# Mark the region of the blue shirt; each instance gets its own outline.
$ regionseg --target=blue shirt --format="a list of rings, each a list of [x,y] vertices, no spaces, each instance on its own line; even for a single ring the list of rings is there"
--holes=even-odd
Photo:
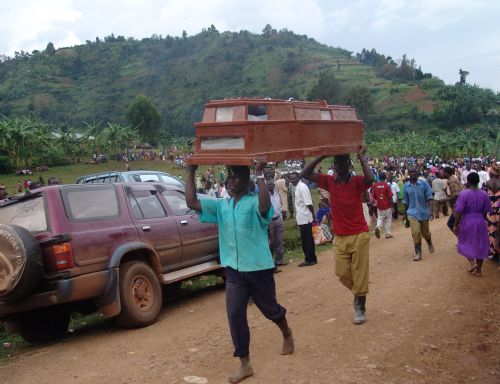
[[[271,206],[265,217],[260,214],[258,196],[250,192],[239,200],[235,208],[233,199],[206,199],[200,200],[202,211],[199,215],[200,222],[215,223],[219,225],[219,243],[221,264],[224,268],[228,266],[238,271],[247,272],[274,268],[274,262],[268,244],[267,228],[272,219],[274,211]]]
[[[427,203],[428,200],[432,200],[432,191],[428,183],[419,179],[418,179],[415,185],[409,181],[404,184],[404,193],[403,204],[408,205],[407,215],[419,221],[424,221],[429,220],[430,214]]]

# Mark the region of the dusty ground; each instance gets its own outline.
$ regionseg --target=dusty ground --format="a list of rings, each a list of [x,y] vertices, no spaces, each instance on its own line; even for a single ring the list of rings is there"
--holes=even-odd
[[[276,327],[262,316],[254,306],[248,307],[252,335],[251,350],[255,376],[244,383],[336,383],[399,383],[500,383],[500,268],[487,260],[482,278],[471,277],[465,270],[466,261],[456,254],[455,240],[442,218],[430,223],[437,252],[430,256],[426,251],[422,262],[413,262],[410,232],[398,223],[395,227],[393,239],[371,239],[371,291],[367,303],[367,323],[359,327],[352,324],[352,295],[334,278],[331,251],[319,254],[319,265],[307,268],[297,268],[296,263],[287,266],[276,276],[279,300],[288,310],[289,322],[295,333],[296,353],[291,356],[279,356],[280,334]],[[238,367],[238,361],[232,357],[232,348],[224,308],[224,291],[218,288],[185,298],[164,307],[157,323],[145,329],[123,330],[108,324],[83,329],[57,344],[34,347],[0,364],[0,383],[108,383],[185,383],[185,376],[196,376],[208,379],[208,383],[225,383],[227,375]]]

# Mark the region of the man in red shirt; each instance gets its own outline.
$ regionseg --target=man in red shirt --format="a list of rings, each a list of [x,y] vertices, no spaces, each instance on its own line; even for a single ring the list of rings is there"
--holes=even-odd
[[[363,170],[363,176],[353,176],[350,170],[351,161],[349,155],[338,155],[334,157],[335,175],[314,174],[314,169],[326,156],[319,157],[305,167],[301,176],[314,182],[321,188],[330,191],[330,203],[333,226],[332,228],[335,235],[334,245],[335,267],[335,272],[342,284],[354,293],[354,305],[355,311],[354,324],[361,324],[365,323],[365,310],[366,296],[368,292],[369,270],[369,238],[368,227],[363,215],[362,204],[362,194],[373,184],[374,176],[364,157],[366,146],[362,146],[357,155]]]
[[[390,187],[386,182],[386,175],[383,171],[379,176],[380,181],[373,184],[370,190],[370,194],[376,203],[377,211],[377,224],[375,230],[375,236],[380,239],[380,229],[384,226],[385,232],[385,239],[392,238],[392,208],[393,204],[392,199],[392,191]]]

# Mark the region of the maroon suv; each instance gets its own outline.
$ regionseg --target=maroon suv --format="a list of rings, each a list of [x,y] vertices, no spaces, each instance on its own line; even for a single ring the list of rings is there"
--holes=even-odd
[[[183,279],[212,271],[220,272],[217,226],[199,223],[196,213],[186,206],[183,190],[169,185],[145,183],[117,184],[57,185],[34,190],[32,194],[1,201],[0,206],[0,321],[4,321],[7,330],[18,330],[25,339],[32,342],[49,340],[62,336],[66,332],[72,312],[89,313],[98,310],[107,318],[116,317],[119,324],[126,327],[138,327],[150,324],[157,318],[162,304],[162,284],[178,286]]]

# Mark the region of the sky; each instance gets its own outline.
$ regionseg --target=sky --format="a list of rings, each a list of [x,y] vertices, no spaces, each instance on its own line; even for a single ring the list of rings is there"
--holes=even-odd
[[[246,0],[10,0],[0,0],[0,55],[14,56],[14,52],[41,50],[51,41],[56,48],[77,45],[113,34],[140,39],[154,34],[161,35],[181,36],[184,29],[188,35],[194,35],[213,24],[220,32],[245,30],[260,34],[267,23],[277,30],[285,28],[297,34],[306,35],[332,47],[340,47],[356,53],[362,50],[374,48],[380,53],[398,60],[405,54],[426,72],[430,72],[451,85],[459,80],[459,68],[468,71],[467,82],[500,92],[500,0],[268,0],[259,2]]]

